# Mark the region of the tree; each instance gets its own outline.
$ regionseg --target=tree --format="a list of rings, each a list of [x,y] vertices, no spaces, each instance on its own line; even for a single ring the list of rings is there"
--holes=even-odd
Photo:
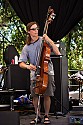
[[[83,18],[68,34],[60,41],[65,42],[66,40],[66,48],[67,52],[68,64],[68,68],[70,69],[74,69],[83,70],[83,29],[82,31],[83,27]]]

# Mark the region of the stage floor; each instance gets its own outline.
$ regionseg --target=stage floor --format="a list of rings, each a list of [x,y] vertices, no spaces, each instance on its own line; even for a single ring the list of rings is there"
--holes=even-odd
[[[69,125],[69,115],[68,113],[65,117],[61,116],[57,116],[57,119],[55,115],[52,114],[50,115],[49,116],[51,123],[51,125]],[[30,125],[30,122],[33,118],[34,120],[35,115],[33,114],[28,114],[24,115],[21,115],[20,118],[20,125]],[[42,118],[42,123],[40,125],[43,125],[43,120]],[[43,119],[43,114],[42,117]],[[36,124],[38,125],[40,124]]]

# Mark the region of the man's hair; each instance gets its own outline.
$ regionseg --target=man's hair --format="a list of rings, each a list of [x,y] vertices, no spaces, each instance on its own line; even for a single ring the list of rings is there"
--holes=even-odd
[[[28,23],[26,27],[27,33],[26,40],[26,44],[28,44],[28,46],[31,42],[31,37],[29,33],[27,32],[30,31],[31,26],[35,24],[38,26],[36,27],[39,27],[38,23],[34,21],[29,23]]]

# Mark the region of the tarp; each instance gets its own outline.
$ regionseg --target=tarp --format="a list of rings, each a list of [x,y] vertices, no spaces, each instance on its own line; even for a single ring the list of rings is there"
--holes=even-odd
[[[10,3],[13,8],[17,14],[20,18],[22,22],[23,22],[26,26],[28,22],[33,21],[37,21],[39,23],[40,27],[40,29],[39,34],[41,35],[43,34],[43,30],[45,22],[47,11],[49,6],[51,6],[54,10],[56,14],[56,17],[49,27],[48,32],[49,37],[53,39],[55,41],[59,40],[63,37],[83,18],[83,0],[9,0]]]

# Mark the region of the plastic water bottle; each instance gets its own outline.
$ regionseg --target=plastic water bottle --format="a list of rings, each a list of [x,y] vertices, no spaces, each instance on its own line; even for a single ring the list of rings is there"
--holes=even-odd
[[[15,64],[18,64],[18,58],[17,54],[14,58],[15,62]]]

